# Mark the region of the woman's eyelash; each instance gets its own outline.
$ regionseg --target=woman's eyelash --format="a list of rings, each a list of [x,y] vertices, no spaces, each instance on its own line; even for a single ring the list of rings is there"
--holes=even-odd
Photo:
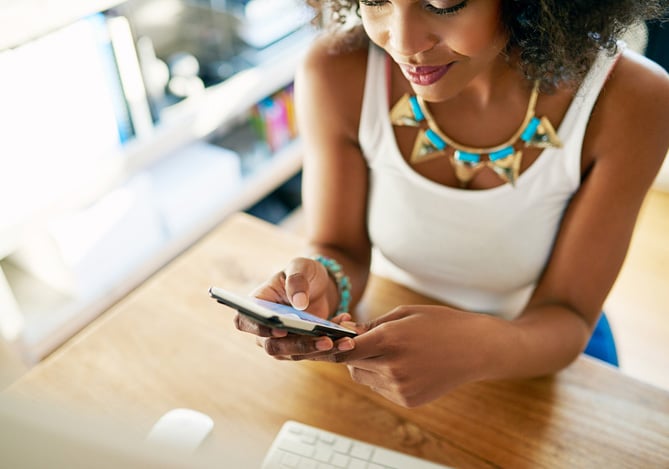
[[[438,15],[451,15],[456,13],[467,5],[468,0],[463,0],[463,1],[451,7],[443,8],[438,8],[428,3],[425,7],[427,10]]]
[[[386,2],[383,0],[360,0],[360,3],[366,6],[373,7],[381,7]]]
[[[440,15],[451,15],[456,13],[467,5],[468,0],[463,0],[462,2],[455,5],[451,7],[443,8],[438,8],[430,4],[429,3],[425,5],[425,9],[435,14]],[[360,3],[366,6],[371,7],[381,7],[388,2],[385,0],[360,0]]]

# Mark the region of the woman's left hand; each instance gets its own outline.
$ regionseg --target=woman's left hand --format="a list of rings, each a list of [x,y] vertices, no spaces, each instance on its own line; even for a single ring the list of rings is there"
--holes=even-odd
[[[489,357],[499,357],[490,345],[492,337],[499,341],[506,327],[513,327],[507,321],[482,314],[469,313],[442,306],[420,305],[416,306],[401,306],[365,326],[354,326],[361,334],[355,338],[355,348],[351,351],[325,355],[317,359],[345,362],[353,380],[369,387],[388,399],[402,406],[411,407],[421,405],[435,399],[461,384],[485,378],[487,369],[494,365]]]

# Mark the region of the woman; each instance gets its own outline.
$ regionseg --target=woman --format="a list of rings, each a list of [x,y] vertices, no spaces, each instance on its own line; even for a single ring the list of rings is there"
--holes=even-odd
[[[295,82],[297,115],[304,147],[303,200],[312,257],[297,258],[253,293],[263,299],[288,304],[343,323],[361,333],[353,339],[310,338],[268,329],[237,316],[237,328],[261,336],[267,353],[278,358],[328,360],[347,363],[352,379],[405,407],[423,404],[468,381],[539,376],[556,372],[577,358],[586,346],[623,261],[641,203],[660,166],[669,146],[669,78],[662,68],[616,43],[617,36],[640,15],[648,17],[664,8],[659,2],[527,0],[365,0],[329,2],[332,17],[341,27],[325,33],[310,50]],[[368,324],[352,324],[350,312],[363,293],[370,270],[438,299],[450,306],[405,305]],[[363,27],[351,26],[347,8],[359,15]]]

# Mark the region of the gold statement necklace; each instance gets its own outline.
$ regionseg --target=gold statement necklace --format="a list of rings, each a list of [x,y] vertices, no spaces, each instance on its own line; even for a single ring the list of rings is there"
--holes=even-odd
[[[523,148],[561,148],[562,144],[548,118],[535,116],[535,107],[539,92],[539,81],[533,87],[525,117],[517,131],[505,142],[495,146],[483,148],[471,147],[456,142],[450,138],[439,128],[430,112],[427,104],[421,97],[405,94],[391,109],[390,118],[393,125],[417,127],[421,128],[415,141],[410,161],[415,164],[437,157],[448,156],[461,187],[465,188],[477,172],[485,167],[489,167],[503,180],[514,187],[519,175]],[[449,148],[453,148],[453,153],[449,152]]]

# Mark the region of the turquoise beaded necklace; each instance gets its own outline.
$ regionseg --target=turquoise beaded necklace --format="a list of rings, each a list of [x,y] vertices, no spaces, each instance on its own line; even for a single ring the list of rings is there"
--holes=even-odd
[[[516,132],[504,143],[490,147],[480,148],[467,146],[456,142],[447,136],[437,125],[429,110],[427,104],[421,97],[405,94],[391,109],[390,118],[393,125],[402,126],[421,127],[413,147],[410,159],[412,163],[420,163],[436,157],[447,156],[449,147],[454,150],[449,158],[461,187],[465,188],[477,172],[485,167],[491,168],[500,178],[514,186],[519,176],[522,154],[522,148],[558,148],[563,145],[547,117],[535,117],[535,107],[539,92],[539,83],[535,82],[530,98],[525,118]]]

